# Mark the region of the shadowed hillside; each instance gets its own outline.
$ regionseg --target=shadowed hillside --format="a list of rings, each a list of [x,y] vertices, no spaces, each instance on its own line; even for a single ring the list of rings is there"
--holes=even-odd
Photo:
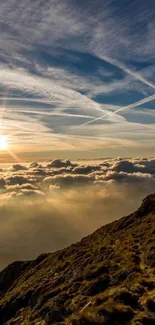
[[[10,265],[0,273],[0,324],[21,324],[26,325],[31,324],[42,325],[58,323],[62,325],[64,324],[81,325],[94,325],[105,324],[110,325],[125,324],[138,325],[142,324],[147,325],[155,324],[155,194],[146,197],[139,209],[130,215],[103,227],[99,229],[91,235],[83,239],[78,243],[52,254],[44,254],[38,257],[35,261],[21,262],[16,262]]]

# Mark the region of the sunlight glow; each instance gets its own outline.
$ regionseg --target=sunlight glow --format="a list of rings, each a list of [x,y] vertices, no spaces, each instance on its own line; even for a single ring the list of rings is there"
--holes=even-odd
[[[0,150],[7,150],[8,149],[7,136],[3,135],[0,135]]]

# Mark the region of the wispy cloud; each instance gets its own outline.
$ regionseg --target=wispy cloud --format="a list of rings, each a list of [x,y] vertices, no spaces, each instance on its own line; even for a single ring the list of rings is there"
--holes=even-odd
[[[27,140],[34,150],[35,140],[33,136],[34,130],[38,130],[36,142],[41,144],[43,138],[48,140],[52,145],[63,149],[64,145],[73,149],[77,132],[82,138],[82,143],[77,146],[86,147],[87,141],[88,125],[94,139],[94,147],[102,146],[96,127],[93,123],[98,123],[98,130],[104,135],[107,123],[109,129],[108,138],[113,146],[113,132],[119,123],[121,130],[126,126],[126,142],[130,139],[134,121],[132,117],[135,108],[147,103],[146,110],[154,99],[155,80],[154,75],[154,41],[155,31],[154,20],[155,6],[152,1],[149,6],[143,1],[124,1],[123,5],[116,1],[95,1],[84,2],[52,0],[44,1],[28,1],[6,0],[0,3],[0,94],[2,102],[3,118],[1,125],[1,132],[10,132],[11,143],[22,143]],[[146,124],[150,125],[150,120],[145,124],[142,114],[139,114],[139,121],[136,117],[136,122],[146,135],[147,129]],[[131,117],[124,116],[123,112],[128,111]],[[121,139],[118,130],[115,138]],[[152,115],[151,128],[155,117]],[[7,98],[4,104],[3,97]],[[79,124],[79,131],[76,130]]]
[[[111,57],[102,56],[101,58],[106,62],[111,64],[115,66],[120,69],[126,73],[130,75],[136,79],[140,81],[144,84],[154,89],[155,89],[155,84],[151,82],[146,79],[139,73],[132,70],[127,67],[121,62],[115,59],[109,58]]]
[[[117,109],[117,110],[107,114],[105,114],[92,120],[80,125],[79,127],[78,125],[79,128],[84,126],[95,122],[99,120],[101,120],[105,118],[109,117],[110,113],[111,115],[116,114],[118,114],[120,112],[134,108],[138,107],[145,104],[146,103],[150,102],[151,101],[155,100],[155,93],[154,95],[147,97],[139,101],[121,108]]]

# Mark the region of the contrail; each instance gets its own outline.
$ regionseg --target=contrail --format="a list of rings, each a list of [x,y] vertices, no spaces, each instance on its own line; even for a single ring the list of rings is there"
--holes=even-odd
[[[115,66],[123,71],[128,74],[132,76],[136,79],[140,81],[146,85],[147,85],[152,88],[155,89],[155,84],[152,83],[143,77],[138,73],[133,71],[128,68],[121,62],[106,56],[98,56],[106,62],[111,64],[111,65]]]
[[[128,68],[121,62],[106,56],[99,56],[100,58],[106,62],[111,64],[111,65],[115,66],[126,73],[130,75],[136,79],[140,81],[144,84],[154,89],[155,89],[155,84],[152,83],[146,79],[136,72],[133,71]],[[121,108],[112,113],[115,114],[116,114],[121,111],[132,108],[137,107],[141,105],[151,101],[155,99],[155,95],[153,95],[146,98],[135,103]],[[110,111],[109,114],[105,114],[100,117],[93,119],[83,124],[78,126],[77,128],[79,128],[92,123],[96,121],[104,118],[109,116],[110,115]]]
[[[118,112],[137,107],[149,102],[155,99],[155,93],[154,95],[147,97],[141,100],[129,105],[122,107],[117,110],[113,112],[113,114],[117,114]],[[90,124],[94,122],[102,119],[109,116],[111,114],[105,114],[101,116],[94,119],[92,119],[92,120],[80,125],[77,127],[75,128],[80,128],[86,125]]]

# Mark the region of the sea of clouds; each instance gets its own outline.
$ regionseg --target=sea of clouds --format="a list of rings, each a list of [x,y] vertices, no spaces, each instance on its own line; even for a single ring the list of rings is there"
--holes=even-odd
[[[68,160],[61,160],[57,159],[44,164],[34,162],[28,165],[14,164],[8,168],[4,168],[0,170],[0,269],[13,261],[34,258],[38,255],[44,252],[51,252],[62,248],[80,239],[103,225],[130,213],[138,207],[145,196],[155,191],[155,159],[140,158],[128,159],[105,159],[101,161],[82,163],[80,162],[74,163]]]

